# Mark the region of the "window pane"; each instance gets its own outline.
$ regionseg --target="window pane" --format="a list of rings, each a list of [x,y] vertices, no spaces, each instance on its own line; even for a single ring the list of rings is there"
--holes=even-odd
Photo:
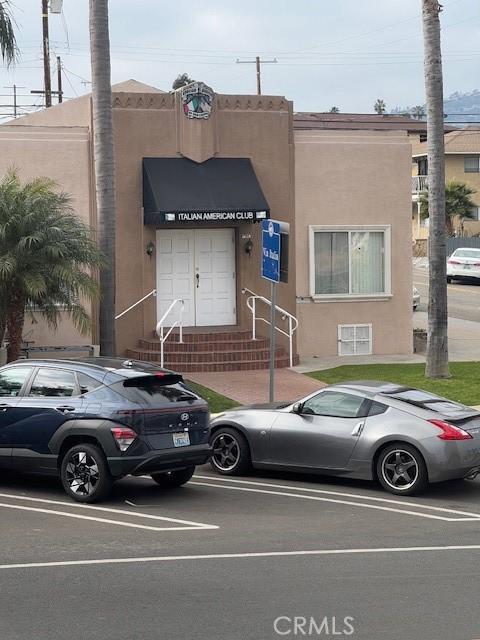
[[[384,250],[384,232],[351,232],[351,272],[352,289],[351,293],[358,294],[385,293],[385,280],[384,273],[385,269]]]
[[[344,232],[317,232],[314,236],[315,266],[315,294],[349,294],[348,233]]]
[[[477,156],[472,156],[468,157],[465,157],[464,162],[464,168],[465,172],[479,172],[479,157]]]
[[[23,385],[32,371],[33,367],[16,367],[14,368],[0,372],[0,396],[6,397],[4,396],[17,397]]]
[[[355,418],[365,398],[348,394],[335,392],[330,392],[326,391],[318,394],[304,403],[302,413],[336,417]]]
[[[39,370],[35,378],[30,391],[30,396],[55,397],[69,397],[73,395],[76,386],[74,373],[64,370],[60,370],[45,368]]]
[[[100,382],[94,379],[89,376],[82,373],[78,373],[77,376],[80,389],[80,395],[88,393],[101,386]]]
[[[369,355],[371,352],[370,342],[368,341],[357,341],[356,346],[356,355]]]

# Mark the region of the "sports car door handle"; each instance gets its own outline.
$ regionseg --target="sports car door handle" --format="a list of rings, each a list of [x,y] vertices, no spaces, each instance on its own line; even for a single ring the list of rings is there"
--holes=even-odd
[[[352,436],[360,436],[363,430],[365,422],[363,421],[357,424],[351,433]]]
[[[71,406],[59,406],[61,407],[57,407],[57,410],[61,412],[70,412],[75,411],[75,407]]]
[[[11,408],[11,405],[7,404],[3,403],[5,404],[0,404],[0,412],[4,412],[8,410],[7,409]]]

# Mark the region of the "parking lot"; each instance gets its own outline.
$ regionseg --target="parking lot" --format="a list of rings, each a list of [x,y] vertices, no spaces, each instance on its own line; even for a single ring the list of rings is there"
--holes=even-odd
[[[478,621],[478,563],[480,556],[480,482],[457,482],[433,487],[423,497],[399,498],[379,491],[374,484],[272,473],[233,479],[214,475],[208,467],[200,467],[189,485],[169,492],[162,491],[148,478],[127,478],[118,483],[109,502],[87,506],[68,501],[56,480],[8,475],[0,483],[0,514],[2,526],[0,561],[2,637],[9,640],[83,638],[125,640],[149,638],[242,639],[262,640],[283,637],[341,637],[343,619],[352,617],[353,638],[365,640],[421,639],[470,640],[480,637]],[[309,633],[301,618],[317,620],[317,630]],[[318,625],[327,616],[329,627],[318,633]],[[336,636],[332,632],[332,618],[337,619]]]

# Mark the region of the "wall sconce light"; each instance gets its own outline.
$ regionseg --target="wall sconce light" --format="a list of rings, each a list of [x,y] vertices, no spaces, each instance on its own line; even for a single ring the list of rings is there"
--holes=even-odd
[[[250,256],[252,252],[253,248],[253,243],[251,239],[249,239],[245,242],[244,246],[244,250],[246,254]]]
[[[153,255],[155,248],[155,246],[153,242],[151,241],[147,244],[146,248],[146,252],[149,257],[150,257]]]

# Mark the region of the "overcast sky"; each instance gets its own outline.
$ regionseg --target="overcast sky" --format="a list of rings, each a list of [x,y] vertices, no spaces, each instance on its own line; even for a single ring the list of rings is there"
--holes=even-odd
[[[112,82],[133,78],[166,90],[179,73],[186,72],[195,79],[202,80],[221,93],[256,93],[255,66],[251,64],[236,64],[236,59],[248,60],[258,54],[267,60],[277,59],[277,63],[262,65],[262,93],[283,95],[292,100],[296,111],[324,111],[335,105],[343,112],[371,112],[376,98],[384,98],[388,109],[424,103],[420,0],[226,0],[110,0]],[[442,27],[445,94],[480,89],[480,2],[476,0],[443,0]],[[69,98],[89,91],[90,70],[88,36],[88,0],[64,0],[63,16],[50,15],[51,58],[61,55],[65,69],[64,90]],[[43,69],[41,59],[41,0],[13,0],[21,59],[16,68],[9,72],[2,68],[2,86],[15,84],[26,87],[20,94],[43,88]],[[33,103],[31,97],[24,97],[22,102]],[[2,104],[9,103],[9,97],[2,97]],[[2,106],[2,115],[9,110]]]

